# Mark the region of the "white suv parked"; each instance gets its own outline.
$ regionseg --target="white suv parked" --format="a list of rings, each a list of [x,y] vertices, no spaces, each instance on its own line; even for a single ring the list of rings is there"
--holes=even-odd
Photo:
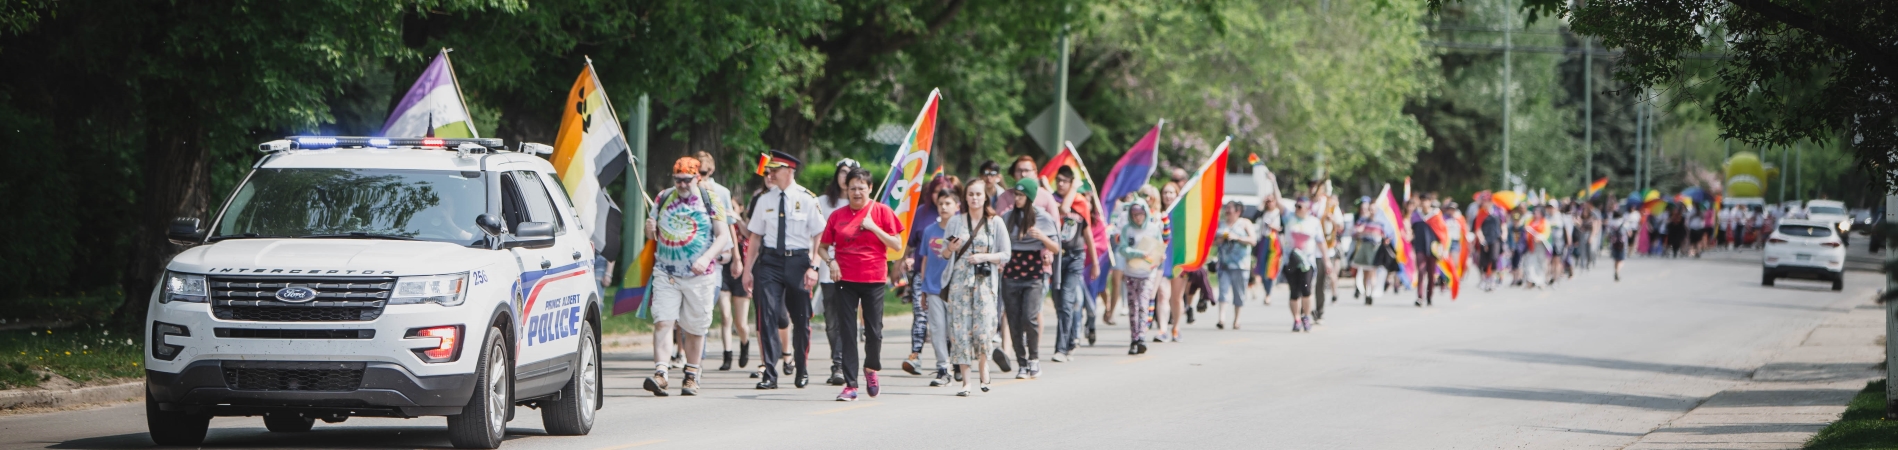
[[[1828,221],[1788,219],[1781,221],[1768,239],[1763,252],[1762,286],[1773,286],[1776,278],[1793,277],[1816,279],[1831,282],[1831,289],[1835,291],[1842,290],[1843,270],[1846,254],[1836,223]]]
[[[394,417],[446,416],[450,441],[459,448],[496,448],[517,404],[540,409],[549,435],[588,434],[601,398],[598,337],[602,303],[592,269],[594,250],[550,164],[538,156],[504,150],[501,139],[294,137],[261,145],[265,153],[204,230],[196,219],[179,219],[167,234],[173,241],[195,246],[172,258],[147,310],[146,415],[152,439],[161,445],[198,445],[212,416],[261,416],[270,432],[307,432],[317,419],[336,424],[353,416]]]

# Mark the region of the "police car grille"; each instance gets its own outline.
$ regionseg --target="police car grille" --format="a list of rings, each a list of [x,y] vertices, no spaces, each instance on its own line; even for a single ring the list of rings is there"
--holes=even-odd
[[[214,316],[221,320],[280,322],[318,322],[371,321],[379,317],[394,287],[395,279],[390,277],[360,278],[267,278],[245,277],[211,277],[208,281],[210,285],[210,299]],[[278,291],[288,287],[303,287],[316,291],[316,300],[298,303],[278,301],[275,296]]]
[[[360,388],[364,374],[365,363],[355,362],[225,362],[222,369],[226,384],[231,389],[249,391],[353,391]]]

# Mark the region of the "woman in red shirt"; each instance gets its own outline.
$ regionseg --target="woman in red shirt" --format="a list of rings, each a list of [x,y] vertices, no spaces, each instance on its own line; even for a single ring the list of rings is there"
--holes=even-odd
[[[836,210],[829,217],[816,252],[827,260],[833,280],[837,282],[837,295],[826,297],[825,309],[830,326],[839,327],[838,336],[855,336],[859,334],[856,314],[861,307],[864,332],[863,377],[868,395],[874,398],[880,391],[879,378],[883,299],[888,282],[887,251],[901,246],[902,226],[893,210],[886,205],[871,202],[871,174],[863,168],[851,168],[846,175],[845,185],[848,207]],[[845,386],[837,401],[857,400],[859,351],[853,340],[839,339],[842,346]]]

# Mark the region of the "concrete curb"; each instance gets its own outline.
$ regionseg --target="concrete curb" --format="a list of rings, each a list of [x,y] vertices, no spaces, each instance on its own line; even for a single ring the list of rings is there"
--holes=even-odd
[[[113,385],[95,386],[66,390],[53,390],[25,389],[0,391],[0,410],[45,407],[61,407],[93,403],[122,401],[137,398],[144,394],[144,381],[133,381]]]

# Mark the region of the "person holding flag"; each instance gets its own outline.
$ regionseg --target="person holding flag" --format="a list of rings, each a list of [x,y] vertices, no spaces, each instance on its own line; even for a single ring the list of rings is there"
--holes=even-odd
[[[808,362],[811,310],[810,291],[816,285],[818,261],[811,252],[813,241],[822,230],[826,219],[819,214],[815,195],[795,183],[795,172],[802,162],[785,152],[773,150],[763,157],[760,166],[767,192],[757,198],[755,209],[747,225],[749,248],[758,250],[745,255],[744,289],[752,292],[757,303],[757,329],[760,340],[763,380],[756,384],[756,389],[778,389],[778,372],[775,367],[785,353],[777,332],[783,319],[791,322],[796,387],[803,388],[808,384]]]
[[[1055,353],[1051,359],[1055,362],[1069,362],[1084,320],[1082,304],[1086,302],[1085,280],[1099,275],[1098,263],[1095,259],[1096,246],[1092,234],[1093,226],[1090,222],[1092,203],[1089,198],[1076,192],[1076,174],[1066,165],[1056,166],[1055,187],[1058,204],[1062,205],[1056,240],[1060,246],[1051,282],[1057,325],[1055,341]]]

